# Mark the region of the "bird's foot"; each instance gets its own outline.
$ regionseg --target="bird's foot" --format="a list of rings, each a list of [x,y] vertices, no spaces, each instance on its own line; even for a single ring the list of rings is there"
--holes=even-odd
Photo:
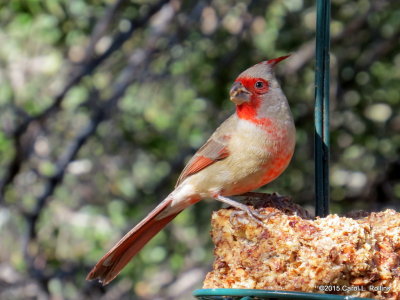
[[[266,228],[267,227],[265,223],[267,221],[274,215],[277,213],[271,213],[267,215],[259,214],[256,210],[252,209],[246,205],[230,199],[226,197],[219,195],[218,195],[214,198],[217,200],[227,204],[240,210],[247,214],[250,218],[252,220],[258,224]]]

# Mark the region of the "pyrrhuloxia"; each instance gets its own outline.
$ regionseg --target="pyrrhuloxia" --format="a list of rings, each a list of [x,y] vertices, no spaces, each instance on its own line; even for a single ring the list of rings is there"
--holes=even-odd
[[[245,205],[230,199],[226,196],[238,195],[254,190],[270,182],[279,176],[285,169],[289,163],[293,154],[295,145],[295,128],[291,112],[287,100],[276,79],[272,67],[289,56],[284,56],[257,64],[242,72],[235,81],[230,91],[230,100],[236,104],[236,112],[220,125],[205,144],[201,147],[188,163],[182,172],[173,191],[145,218],[130,231],[110,250],[102,257],[87,276],[88,281],[97,278],[105,285],[114,279],[125,265],[141,250],[144,245],[186,207],[206,198],[213,198],[243,210],[254,217],[254,213]]]

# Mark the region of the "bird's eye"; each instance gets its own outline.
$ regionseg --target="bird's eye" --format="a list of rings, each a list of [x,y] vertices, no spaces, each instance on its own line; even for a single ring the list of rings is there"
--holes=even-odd
[[[255,84],[255,88],[260,89],[264,87],[264,82],[260,81],[257,81]]]

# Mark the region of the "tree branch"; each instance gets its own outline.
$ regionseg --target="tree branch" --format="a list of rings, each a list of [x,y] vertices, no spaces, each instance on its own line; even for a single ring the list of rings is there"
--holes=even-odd
[[[122,46],[132,35],[136,30],[146,25],[150,18],[156,14],[169,0],[161,0],[149,8],[148,12],[141,18],[130,20],[130,28],[128,31],[119,33],[106,51],[98,57],[92,59],[81,67],[80,71],[72,75],[72,77],[65,86],[63,90],[57,95],[55,97],[51,105],[35,116],[29,116],[16,128],[13,134],[15,153],[3,177],[0,181],[0,202],[2,204],[6,188],[13,180],[20,170],[23,163],[27,157],[21,157],[20,153],[24,151],[22,148],[21,138],[27,131],[31,123],[42,123],[52,114],[57,111],[58,111],[65,96],[71,88],[80,83],[80,82],[84,76],[91,75],[98,66],[105,61],[108,57]]]

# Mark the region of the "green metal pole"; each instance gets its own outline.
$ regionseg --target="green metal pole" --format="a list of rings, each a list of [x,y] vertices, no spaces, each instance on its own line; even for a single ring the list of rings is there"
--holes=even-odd
[[[316,46],[316,63],[315,86],[315,136],[314,140],[315,170],[316,216],[326,216],[329,212],[329,149],[330,145],[329,140],[329,96],[330,64],[329,60],[330,38],[330,0],[317,0]]]

